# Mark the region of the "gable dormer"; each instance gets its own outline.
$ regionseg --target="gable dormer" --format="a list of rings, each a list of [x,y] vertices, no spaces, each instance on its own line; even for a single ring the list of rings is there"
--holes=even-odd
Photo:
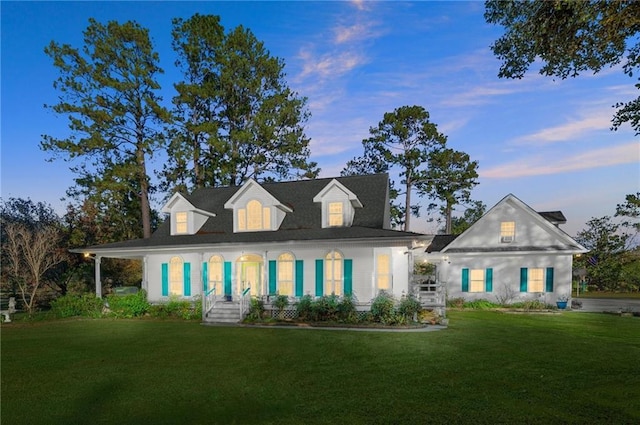
[[[161,210],[164,213],[170,214],[171,230],[170,235],[193,235],[199,231],[209,217],[215,217],[215,214],[210,212],[199,209],[189,202],[184,196],[179,193],[175,193],[164,206]]]
[[[363,206],[357,196],[337,180],[333,178],[313,199],[313,203],[321,203],[322,224],[322,228],[335,227],[350,227],[353,223],[356,208],[362,208]]]
[[[253,179],[248,179],[234,194],[224,205],[224,208],[233,210],[233,227],[234,233],[241,232],[270,231],[274,231],[278,230],[284,219],[286,214],[294,210],[283,204]]]

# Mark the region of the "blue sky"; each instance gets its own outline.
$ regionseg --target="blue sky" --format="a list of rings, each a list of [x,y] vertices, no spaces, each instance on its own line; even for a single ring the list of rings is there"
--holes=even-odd
[[[52,84],[58,74],[43,49],[52,40],[81,47],[83,32],[91,16],[101,22],[134,20],[149,29],[165,71],[160,80],[166,105],[175,93],[172,84],[181,78],[173,64],[175,57],[170,44],[171,18],[188,18],[195,13],[219,15],[227,31],[240,24],[249,28],[273,55],[284,59],[288,85],[307,99],[311,116],[305,133],[311,138],[312,160],[319,162],[322,177],[338,176],[347,160],[362,153],[361,142],[386,113],[405,105],[420,105],[430,112],[431,119],[448,138],[450,147],[467,152],[479,165],[480,182],[471,195],[490,207],[510,192],[538,211],[562,209],[569,221],[562,229],[574,236],[590,218],[613,214],[626,195],[640,190],[640,144],[628,125],[616,132],[609,131],[614,102],[631,100],[638,95],[631,78],[624,76],[619,66],[594,75],[586,74],[576,79],[560,80],[529,73],[523,80],[503,80],[496,78],[499,66],[489,47],[502,30],[483,22],[484,3],[480,2],[37,2],[1,2],[1,193],[3,198],[19,197],[51,203],[59,212],[65,211],[62,198],[74,179],[65,161],[46,162],[50,155],[38,149],[42,133],[61,137],[68,134],[66,119],[42,107],[57,100]],[[434,232],[435,226],[423,217],[411,220],[413,231]],[[160,169],[162,155],[157,155],[150,167]]]

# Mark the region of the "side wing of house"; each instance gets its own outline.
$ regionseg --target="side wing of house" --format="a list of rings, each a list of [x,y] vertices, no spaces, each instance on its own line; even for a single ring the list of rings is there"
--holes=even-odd
[[[555,302],[560,295],[571,295],[572,273],[572,258],[574,254],[585,252],[584,248],[555,225],[513,195],[508,195],[465,232],[438,251],[428,254],[428,258],[439,265],[441,283],[446,285],[449,298],[481,299],[514,301],[528,299],[537,299],[549,303]]]

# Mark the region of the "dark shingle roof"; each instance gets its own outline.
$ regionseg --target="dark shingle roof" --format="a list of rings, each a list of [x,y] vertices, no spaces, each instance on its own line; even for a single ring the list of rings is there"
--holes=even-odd
[[[429,246],[427,247],[426,252],[429,253],[434,252],[438,252],[445,248],[449,244],[459,236],[457,235],[437,234],[439,235],[435,235]]]
[[[264,183],[260,185],[282,203],[294,211],[287,213],[278,231],[233,232],[233,210],[223,208],[225,204],[241,187],[206,188],[197,190],[189,195],[183,195],[195,208],[213,213],[216,217],[210,217],[195,235],[170,235],[170,220],[166,220],[149,238],[103,245],[98,248],[140,248],[166,246],[229,243],[259,243],[314,240],[382,238],[403,238],[424,236],[416,233],[390,230],[388,220],[389,199],[387,199],[388,179],[387,173],[362,176],[336,177],[335,179],[356,195],[364,207],[356,208],[352,226],[339,228],[322,228],[322,218],[321,204],[313,202],[313,198],[333,180],[332,178],[275,183]]]
[[[538,212],[539,216],[540,215],[548,221],[554,224],[565,224],[567,220],[563,213],[560,211],[549,211],[545,212]]]

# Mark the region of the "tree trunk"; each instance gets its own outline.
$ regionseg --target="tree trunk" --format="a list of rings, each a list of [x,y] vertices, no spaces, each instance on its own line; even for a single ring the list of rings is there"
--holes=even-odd
[[[404,231],[410,231],[411,204],[411,192],[412,182],[407,178],[406,190],[405,199],[405,218]]]
[[[136,155],[139,168],[140,198],[141,217],[143,229],[143,238],[149,238],[151,235],[150,210],[149,193],[149,185],[146,173],[146,165],[144,153],[141,141],[138,145]]]

